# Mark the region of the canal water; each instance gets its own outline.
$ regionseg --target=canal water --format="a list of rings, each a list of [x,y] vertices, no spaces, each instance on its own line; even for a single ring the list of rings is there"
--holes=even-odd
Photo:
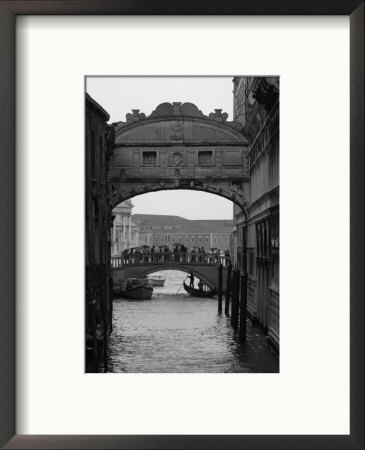
[[[217,314],[217,298],[203,299],[189,296],[181,286],[187,274],[177,271],[158,272],[166,277],[165,287],[154,287],[153,299],[140,301],[121,299],[114,299],[113,330],[110,337],[108,372],[151,373],[270,373],[279,372],[279,360],[273,350],[268,346],[266,338],[260,328],[252,325],[248,319],[247,324],[247,336],[245,345],[238,345],[237,334],[230,325],[230,318]]]

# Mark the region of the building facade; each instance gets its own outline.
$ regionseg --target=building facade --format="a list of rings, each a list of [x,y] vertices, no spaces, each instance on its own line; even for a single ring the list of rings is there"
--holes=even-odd
[[[228,250],[229,246],[230,234],[233,228],[233,220],[190,220],[177,216],[151,215],[136,214],[132,216],[133,221],[139,226],[140,245],[159,246],[167,246],[173,249],[175,244],[182,244],[189,249],[193,247],[203,247],[206,251],[213,248],[223,250]]]
[[[86,372],[99,372],[101,364],[106,368],[107,352],[107,335],[111,326],[112,305],[111,292],[112,275],[110,265],[110,209],[108,199],[107,170],[114,143],[114,129],[105,125],[110,115],[86,93],[86,155],[86,171],[85,175],[86,183],[86,228],[85,232],[86,240],[86,366]]]
[[[130,200],[122,203],[113,209],[114,220],[112,232],[112,256],[119,256],[124,249],[146,245],[150,247],[155,246],[166,246],[173,250],[175,244],[182,244],[190,250],[193,247],[203,247],[205,251],[212,249],[229,250],[230,237],[233,227],[233,220],[189,220],[178,216],[164,215],[138,214],[130,215],[133,205]]]
[[[237,249],[235,253],[236,262],[242,270],[247,269],[248,275],[248,311],[252,319],[260,323],[268,334],[270,341],[275,347],[279,348],[279,77],[237,77],[233,79],[234,87],[234,109],[235,119],[242,124],[242,132],[247,137],[249,144],[249,151],[248,155],[250,192],[249,205],[246,212],[237,206],[234,207],[235,232],[232,236],[232,247]]]
[[[131,214],[134,206],[131,200],[126,200],[118,205],[112,210],[113,220],[113,226],[111,232],[111,242],[112,240],[111,253],[112,256],[119,256],[123,250],[139,246],[140,245],[139,232],[139,227],[132,221]]]

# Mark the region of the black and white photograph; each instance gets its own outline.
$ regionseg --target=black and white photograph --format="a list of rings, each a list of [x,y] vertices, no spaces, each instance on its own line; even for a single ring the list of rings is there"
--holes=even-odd
[[[269,2],[172,2],[81,1],[0,1],[0,51],[3,113],[0,117],[2,141],[2,236],[1,355],[0,448],[169,448],[173,449],[296,448],[359,448],[363,446],[363,311],[364,234],[363,111],[363,0],[291,3]]]
[[[213,77],[159,77],[85,76],[85,312],[85,372],[90,373],[279,373],[279,313],[280,309],[279,268],[279,76],[238,76]]]

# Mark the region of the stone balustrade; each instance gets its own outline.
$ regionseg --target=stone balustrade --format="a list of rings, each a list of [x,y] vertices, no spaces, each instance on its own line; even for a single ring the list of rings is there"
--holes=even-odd
[[[170,252],[148,253],[139,253],[125,254],[121,256],[111,258],[111,264],[112,268],[120,268],[128,266],[143,265],[161,265],[165,264],[197,265],[204,265],[213,266],[222,264],[225,267],[231,264],[231,257],[214,253],[177,252],[169,251]]]

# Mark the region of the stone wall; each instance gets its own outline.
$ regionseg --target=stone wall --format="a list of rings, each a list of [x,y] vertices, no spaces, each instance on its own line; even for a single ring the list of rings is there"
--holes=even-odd
[[[252,320],[261,324],[275,347],[279,349],[279,79],[275,77],[235,77],[234,82],[235,88],[234,92],[236,118],[243,126],[243,132],[248,139],[249,145],[248,159],[249,179],[249,198],[246,218],[239,209],[235,209],[235,224],[237,228],[237,241],[238,255],[242,251],[241,269],[247,262],[248,282],[248,312]],[[242,254],[247,245],[247,255]]]
[[[111,211],[108,198],[107,173],[109,161],[113,144],[113,129],[108,128],[106,122],[109,118],[108,113],[90,97],[86,94],[86,170],[85,174],[86,194],[86,228],[85,232],[86,240],[86,308],[86,372],[97,372],[101,366],[106,366],[107,356],[107,335],[110,330],[112,322],[112,302],[111,295],[112,275],[110,265],[110,224]]]

